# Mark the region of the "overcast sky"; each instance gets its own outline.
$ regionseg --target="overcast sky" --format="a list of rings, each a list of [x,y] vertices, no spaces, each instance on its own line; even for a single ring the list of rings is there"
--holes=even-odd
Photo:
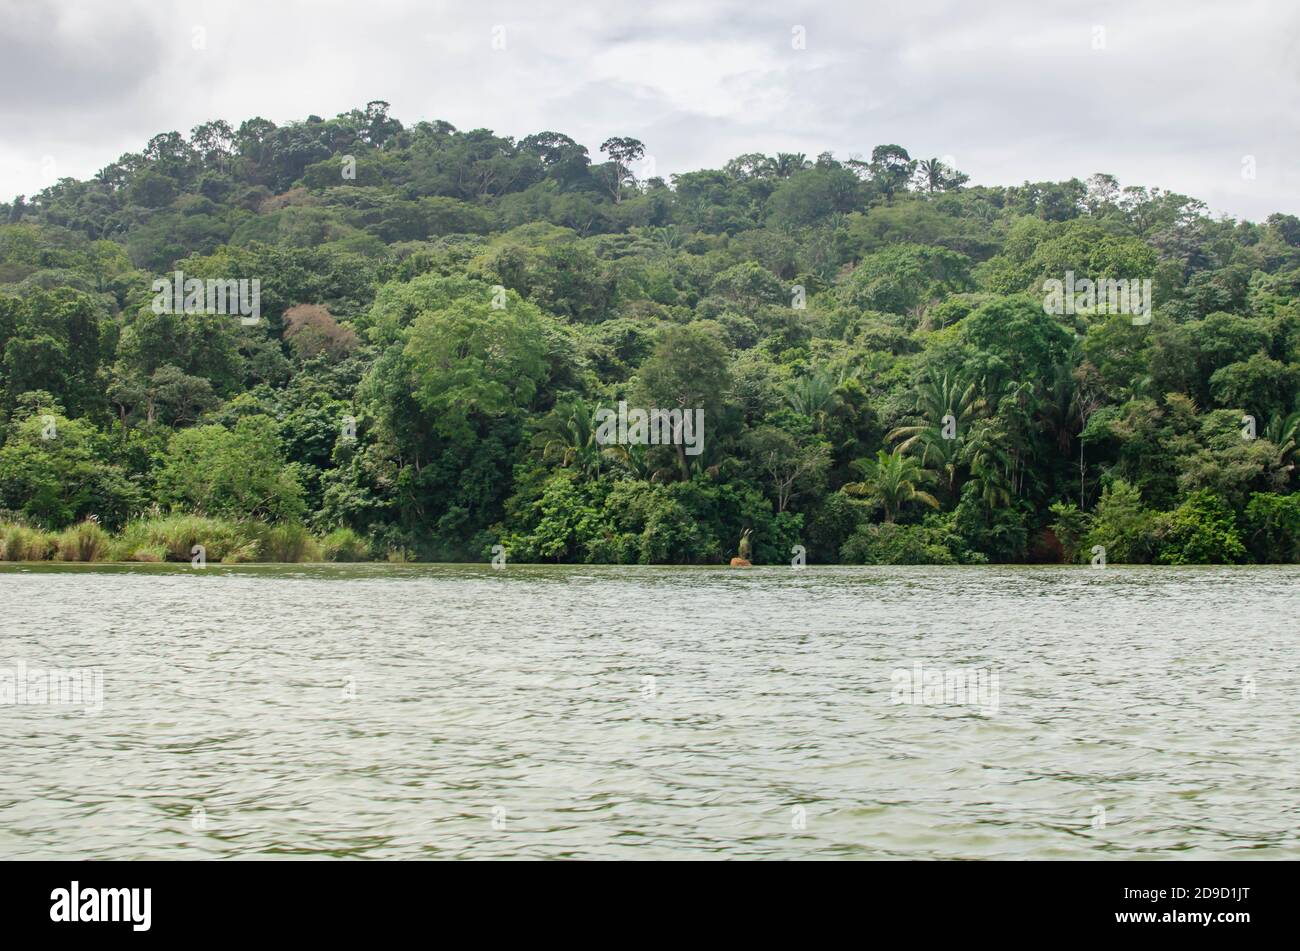
[[[720,164],[747,151],[868,155],[875,144],[900,143],[915,157],[950,156],[975,184],[1008,184],[1110,172],[1127,184],[1165,187],[1201,198],[1215,211],[1259,220],[1274,211],[1300,212],[1300,5],[1293,0],[1025,2],[828,0],[800,3],[706,0],[459,2],[385,0],[0,0],[0,197],[34,192],[64,175],[84,178],[160,131],[183,131],[214,117],[237,123],[256,114],[280,123],[316,114],[326,117],[383,98],[403,123],[442,118],[462,129],[485,127],[517,137],[545,129],[568,133],[592,151],[610,134],[641,138],[660,175]],[[1254,178],[1242,175],[1247,156],[1253,156]]]

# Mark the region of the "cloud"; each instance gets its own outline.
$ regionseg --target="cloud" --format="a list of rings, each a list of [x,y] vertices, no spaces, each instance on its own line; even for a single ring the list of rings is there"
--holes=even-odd
[[[1274,211],[1300,212],[1300,185],[1293,160],[1300,143],[1300,10],[1265,0],[1193,0],[1175,5],[1097,0],[1084,9],[1031,2],[1002,2],[996,9],[948,0],[885,6],[834,0],[799,9],[788,4],[699,0],[632,3],[615,0],[584,8],[558,1],[463,3],[383,0],[269,4],[240,0],[121,0],[111,5],[19,1],[0,12],[0,118],[8,132],[0,146],[0,194],[32,193],[59,175],[86,177],[159,131],[185,131],[213,117],[237,122],[257,114],[278,122],[340,112],[382,97],[404,123],[442,117],[462,128],[487,127],[516,137],[547,128],[568,133],[592,149],[611,134],[643,139],[660,175],[720,164],[744,151],[867,154],[876,143],[902,143],[914,156],[951,155],[976,184],[1006,184],[1110,172],[1127,184],[1161,186],[1202,198],[1215,210],[1258,219]],[[1257,177],[1242,178],[1243,157],[1254,156]],[[803,29],[803,49],[793,42],[795,26]]]

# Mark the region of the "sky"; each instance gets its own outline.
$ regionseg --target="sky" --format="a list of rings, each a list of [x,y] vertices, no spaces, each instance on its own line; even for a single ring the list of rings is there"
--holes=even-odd
[[[404,124],[435,119],[518,137],[546,129],[567,133],[598,156],[599,144],[612,135],[640,138],[658,176],[715,166],[746,152],[831,152],[839,159],[869,155],[875,144],[900,143],[915,158],[941,157],[985,186],[1113,173],[1123,185],[1156,186],[1201,198],[1214,213],[1259,220],[1276,211],[1300,214],[1300,3],[1293,0],[971,2],[967,0],[822,0],[799,3],[716,0],[460,2],[385,0],[0,0],[0,196],[29,195],[65,176],[85,178],[161,131],[188,131],[205,120],[223,118],[235,125],[256,114],[281,124],[315,114],[326,118],[381,98]]]

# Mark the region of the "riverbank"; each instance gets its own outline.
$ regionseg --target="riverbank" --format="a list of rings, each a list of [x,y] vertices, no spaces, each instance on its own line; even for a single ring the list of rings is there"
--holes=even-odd
[[[255,521],[233,521],[190,515],[168,515],[129,521],[119,534],[110,533],[94,521],[84,521],[56,533],[20,523],[0,523],[0,562],[112,562],[157,563],[168,562],[236,564],[250,562],[290,563],[375,560],[370,542],[346,527],[320,536],[298,523],[269,524]],[[388,560],[405,561],[405,553],[389,553]]]

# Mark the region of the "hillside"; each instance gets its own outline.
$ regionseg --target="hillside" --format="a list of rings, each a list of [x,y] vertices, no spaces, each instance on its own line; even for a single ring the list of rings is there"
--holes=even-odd
[[[615,136],[595,155],[557,131],[515,139],[430,121],[406,127],[376,101],[358,111],[279,126],[260,118],[159,135],[86,181],[68,180],[0,207],[0,556],[188,560],[194,543],[212,558],[489,560],[496,545],[513,562],[726,563],[749,528],[754,563],[788,564],[801,545],[808,563],[1159,562],[1300,562],[1300,497],[1295,466],[1300,425],[1300,218],[1277,213],[1262,224],[1211,218],[1196,199],[1095,174],[1087,179],[984,188],[939,161],[864,143],[870,159],[744,154],[720,168],[656,178],[644,144]],[[1045,307],[1045,282],[1076,289],[1086,282],[1149,282],[1149,310],[1072,297],[1065,307]],[[189,281],[257,281],[256,313],[203,299],[157,290],[178,271]],[[635,411],[683,411],[696,428],[650,443]]]

